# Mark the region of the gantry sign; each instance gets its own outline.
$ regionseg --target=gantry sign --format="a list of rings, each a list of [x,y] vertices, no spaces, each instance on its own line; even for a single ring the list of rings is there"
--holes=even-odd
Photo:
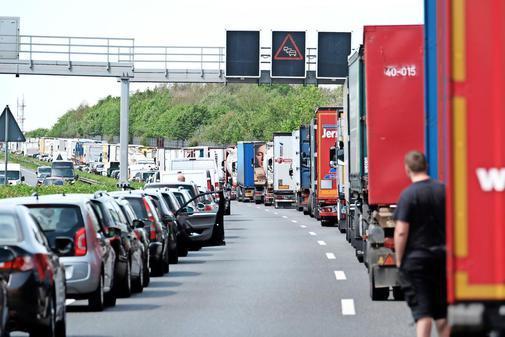
[[[302,84],[343,84],[347,75],[347,58],[351,50],[351,33],[318,32],[318,48],[306,48],[305,32],[272,31],[272,46],[261,48],[260,31],[226,31],[226,47],[172,46],[159,46],[139,45],[131,38],[84,37],[29,35],[20,35],[20,19],[16,17],[0,17],[0,74],[70,76],[109,77],[117,78],[121,83],[120,118],[120,146],[121,150],[120,171],[120,180],[126,183],[128,176],[128,142],[129,82],[150,83],[216,83],[239,82],[265,84],[279,83]]]
[[[226,38],[226,69],[225,76],[227,82],[255,82],[265,84],[277,83],[330,84],[341,84],[347,76],[347,58],[351,51],[351,33],[341,32],[318,32],[318,48],[306,48],[306,31],[272,31],[272,47],[260,47],[260,31],[227,31]],[[270,64],[270,69],[262,69],[261,64]]]

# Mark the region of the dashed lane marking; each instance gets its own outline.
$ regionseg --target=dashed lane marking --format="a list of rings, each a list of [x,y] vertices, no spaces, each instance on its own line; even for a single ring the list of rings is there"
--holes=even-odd
[[[330,260],[336,259],[335,255],[333,254],[335,253],[326,253],[326,257]]]
[[[309,235],[314,236],[318,235],[314,232],[309,232]]]
[[[65,304],[66,305],[70,305],[74,303],[75,302],[77,301],[74,299],[66,299]]]
[[[287,216],[283,215],[282,217],[286,219],[289,218]]]
[[[274,212],[275,215],[278,215],[278,212]]]
[[[355,307],[353,299],[342,299],[341,302],[342,310],[342,314],[345,315],[356,315]]]
[[[301,228],[306,228],[308,227],[304,225],[300,225]]]
[[[317,241],[319,245],[324,246],[326,246],[327,245],[325,241]]]
[[[334,271],[335,276],[337,281],[345,280],[347,279],[345,274],[344,271]]]
[[[296,223],[298,222],[295,220],[291,220],[291,222]]]

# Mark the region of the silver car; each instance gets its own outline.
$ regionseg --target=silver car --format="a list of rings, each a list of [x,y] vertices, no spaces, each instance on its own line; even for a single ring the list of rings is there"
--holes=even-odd
[[[97,311],[103,310],[104,306],[113,306],[116,302],[116,296],[112,290],[114,272],[115,254],[108,240],[109,235],[97,218],[89,202],[89,198],[83,195],[73,194],[75,195],[50,195],[8,199],[1,201],[2,204],[10,203],[25,205],[33,216],[37,219],[48,240],[52,245],[57,238],[67,237],[73,240],[73,247],[68,254],[60,256],[60,260],[65,267],[65,272],[67,287],[67,297],[77,299],[87,299],[91,309]]]

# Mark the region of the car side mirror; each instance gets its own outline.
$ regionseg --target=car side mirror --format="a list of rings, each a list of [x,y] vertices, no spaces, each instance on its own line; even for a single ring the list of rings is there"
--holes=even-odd
[[[200,201],[197,205],[197,207],[199,210],[203,210],[205,208],[205,204],[201,202]]]
[[[21,176],[21,181],[24,182],[25,180],[25,176]]]
[[[74,248],[74,242],[72,238],[66,237],[56,237],[54,243],[53,251],[58,255],[63,256],[69,255],[73,250]]]
[[[194,208],[189,206],[184,207],[181,211],[181,213],[185,214],[186,215],[193,215],[194,213]]]
[[[106,236],[110,238],[121,235],[121,229],[116,227],[107,227],[107,234]]]
[[[133,227],[136,228],[144,228],[146,225],[143,221],[139,219],[135,219],[134,221],[133,219]]]

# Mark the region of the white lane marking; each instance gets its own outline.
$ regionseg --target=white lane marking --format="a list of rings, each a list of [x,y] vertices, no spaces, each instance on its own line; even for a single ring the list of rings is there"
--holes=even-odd
[[[318,235],[314,232],[309,232],[309,235],[314,236]]]
[[[331,260],[334,259],[336,259],[335,255],[333,254],[335,253],[326,253],[326,257]]]
[[[260,209],[260,206],[256,206],[257,209]]]
[[[327,245],[325,241],[317,241],[319,245],[324,246],[326,246]]]
[[[283,215],[282,217],[286,219],[289,218],[287,216]]]
[[[265,208],[265,211],[268,212],[271,210]]]
[[[304,225],[300,225],[301,228],[306,228],[308,227]]]
[[[275,215],[278,215],[278,212],[274,212]]]
[[[341,280],[345,280],[347,279],[344,271],[334,271],[336,279],[336,280],[341,281]]]
[[[291,220],[291,222],[296,223],[298,222],[295,220]]]
[[[75,302],[77,301],[74,299],[66,299],[65,304],[66,305],[70,305],[74,303]]]
[[[356,315],[355,307],[353,299],[342,299],[341,302],[342,310],[342,314],[345,315]]]

